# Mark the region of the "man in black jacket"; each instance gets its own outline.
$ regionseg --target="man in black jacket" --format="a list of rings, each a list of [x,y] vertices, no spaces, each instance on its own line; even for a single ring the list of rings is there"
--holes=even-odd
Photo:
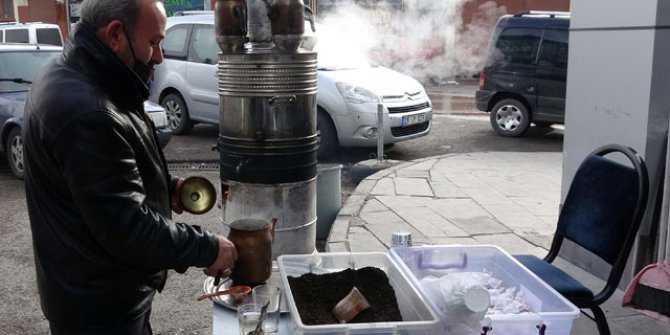
[[[181,272],[192,266],[202,267],[208,276],[232,267],[237,256],[234,245],[223,236],[214,235],[199,227],[171,221],[171,210],[181,211],[179,204],[172,201],[179,190],[180,179],[170,176],[151,121],[143,110],[143,102],[148,96],[147,82],[151,75],[153,65],[162,62],[160,43],[165,35],[166,14],[161,0],[85,0],[80,9],[81,20],[65,45],[63,56],[46,67],[34,82],[26,106],[25,123],[23,128],[26,196],[33,238],[38,287],[43,311],[54,334],[151,334],[149,319],[153,295],[164,287],[168,268]]]

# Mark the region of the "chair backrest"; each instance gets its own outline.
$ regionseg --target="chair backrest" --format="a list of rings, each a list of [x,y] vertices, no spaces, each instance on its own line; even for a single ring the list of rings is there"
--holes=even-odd
[[[581,164],[574,177],[560,213],[555,237],[550,252],[553,257],[557,254],[563,238],[567,238],[601,258],[612,266],[607,285],[618,285],[644,214],[647,203],[649,183],[647,170],[643,160],[633,149],[617,145],[608,145],[595,150]],[[629,166],[603,156],[618,151],[630,160]]]

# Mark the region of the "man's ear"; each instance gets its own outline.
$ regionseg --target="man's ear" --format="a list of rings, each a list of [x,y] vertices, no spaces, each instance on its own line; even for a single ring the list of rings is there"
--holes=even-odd
[[[124,43],[129,43],[126,41],[127,37],[125,32],[125,28],[121,21],[117,20],[113,20],[107,25],[101,28],[98,32],[99,37],[113,52],[117,53],[122,51],[124,47]]]

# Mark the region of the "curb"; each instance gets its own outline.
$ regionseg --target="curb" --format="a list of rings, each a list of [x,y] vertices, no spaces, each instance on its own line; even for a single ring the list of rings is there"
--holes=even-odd
[[[325,247],[326,252],[351,252],[351,248],[348,241],[349,228],[353,226],[362,227],[365,222],[359,218],[359,214],[362,208],[378,181],[402,169],[415,165],[420,164],[425,161],[460,155],[462,154],[444,154],[442,155],[423,158],[410,161],[396,161],[395,165],[379,170],[367,176],[359,182],[355,189],[349,197],[338,213],[333,223],[329,234],[326,240]],[[363,171],[366,168],[360,167]]]

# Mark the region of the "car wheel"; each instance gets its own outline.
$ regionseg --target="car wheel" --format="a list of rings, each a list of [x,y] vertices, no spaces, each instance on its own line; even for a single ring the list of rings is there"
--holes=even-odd
[[[170,93],[163,98],[160,103],[166,111],[169,126],[172,130],[173,134],[186,134],[192,129],[193,123],[190,119],[187,107],[183,99],[180,95],[174,93]]]
[[[15,177],[19,179],[23,179],[25,171],[23,151],[23,140],[20,128],[16,127],[9,132],[6,144],[6,151],[8,163],[12,173]]]
[[[338,142],[337,133],[334,125],[332,121],[325,111],[319,109],[317,116],[317,144],[318,142],[317,158],[322,159],[326,158],[333,154],[333,153],[338,146]]]
[[[494,106],[490,114],[490,122],[493,128],[499,135],[511,137],[521,136],[529,127],[530,121],[528,111],[525,105],[516,99],[503,99]]]

